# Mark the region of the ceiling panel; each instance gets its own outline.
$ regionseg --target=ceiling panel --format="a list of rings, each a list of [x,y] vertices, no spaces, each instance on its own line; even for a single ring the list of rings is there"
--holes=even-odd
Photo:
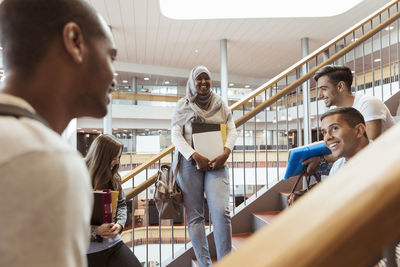
[[[219,56],[220,40],[224,38],[228,39],[228,69],[230,74],[267,79],[273,77],[299,60],[301,54],[300,41],[302,37],[309,37],[310,53],[387,3],[387,0],[365,0],[349,11],[338,16],[321,18],[281,18],[259,19],[191,20],[177,21],[165,17],[159,12],[158,0],[90,0],[89,2],[104,16],[107,22],[111,25],[118,49],[118,61],[186,69],[191,69],[194,65],[204,64],[213,72],[219,72],[220,64]]]

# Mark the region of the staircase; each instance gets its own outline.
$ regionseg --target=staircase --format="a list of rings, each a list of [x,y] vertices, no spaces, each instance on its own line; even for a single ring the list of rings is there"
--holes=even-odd
[[[256,237],[265,232],[264,225],[271,224],[272,228],[284,232],[285,228],[279,228],[273,221],[285,222],[289,225],[285,218],[289,218],[297,223],[291,214],[296,212],[297,206],[284,211],[286,194],[290,191],[294,183],[293,179],[282,180],[291,138],[293,147],[302,144],[303,134],[313,141],[320,141],[319,118],[325,107],[314,98],[319,94],[311,77],[317,70],[326,65],[341,61],[353,70],[355,75],[353,92],[373,94],[382,99],[394,103],[392,109],[397,111],[396,106],[399,102],[400,61],[399,48],[399,30],[386,32],[385,28],[391,26],[399,28],[399,13],[398,1],[392,1],[384,7],[292,66],[263,85],[245,98],[231,106],[237,128],[242,134],[242,144],[240,149],[235,149],[228,160],[231,176],[233,246],[236,251],[244,258],[253,256],[254,251],[246,250],[249,255],[240,253],[241,249],[256,240],[264,244]],[[145,172],[146,181],[127,192],[127,200],[145,192],[146,199],[153,197],[148,193],[157,176],[152,175],[161,162],[171,162],[171,155],[175,147],[171,146],[123,177],[123,183]],[[176,252],[172,244],[172,257],[166,260],[161,248],[162,241],[160,224],[159,245],[159,261],[164,266],[192,266],[196,264],[193,250],[185,237],[185,248]],[[208,236],[210,254],[215,258],[215,250],[212,232]],[[247,136],[247,132],[258,132],[265,132],[263,143],[259,143],[261,138],[254,133],[253,140]],[[236,208],[235,199],[237,195],[249,198]],[[248,191],[248,183],[255,184],[255,190]],[[234,266],[236,262],[228,259],[229,264],[221,266]],[[373,62],[380,55],[380,63],[375,66]],[[308,101],[303,101],[303,94],[309,96]],[[237,184],[241,186],[243,191],[238,192]],[[345,47],[337,52],[337,45]],[[369,70],[365,62],[372,62]],[[171,232],[173,237],[174,225],[171,225]],[[262,228],[259,234],[251,235]],[[374,247],[374,253],[378,253],[378,249]],[[149,262],[147,253],[145,261]],[[148,208],[145,216],[148,216]],[[243,244],[249,237],[249,241]],[[324,57],[328,54],[329,58]]]

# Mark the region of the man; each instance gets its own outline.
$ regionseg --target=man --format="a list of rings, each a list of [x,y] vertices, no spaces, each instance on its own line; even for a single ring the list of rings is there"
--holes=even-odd
[[[363,117],[359,111],[351,107],[344,107],[342,108],[338,108],[332,109],[322,115],[321,120],[321,132],[324,137],[324,142],[331,151],[334,157],[338,158],[333,165],[328,176],[332,175],[341,167],[352,157],[369,144],[369,140],[366,133],[366,125]]]
[[[366,130],[369,139],[374,140],[382,133],[389,128],[394,125],[394,121],[386,105],[376,98],[368,95],[353,95],[351,91],[351,86],[353,79],[352,71],[347,67],[343,66],[325,66],[315,73],[314,78],[317,83],[318,91],[318,97],[323,100],[327,107],[335,106],[338,107],[352,107],[358,110],[363,116],[366,122]]]
[[[353,79],[352,71],[347,67],[343,66],[333,66],[329,65],[318,70],[314,76],[315,81],[317,82],[318,94],[318,98],[323,100],[326,106],[330,107],[334,106],[339,107],[352,107],[358,110],[364,118],[366,123],[366,132],[369,139],[373,140],[375,139],[395,123],[386,105],[376,98],[368,95],[353,95],[351,91],[351,86]],[[317,170],[321,160],[317,157],[313,157],[303,162],[304,165],[307,165],[307,173],[312,174]],[[332,162],[337,159],[330,156],[326,156],[325,160]]]
[[[80,155],[62,142],[60,135],[72,118],[83,116],[103,117],[107,113],[108,96],[114,85],[114,70],[112,63],[116,55],[116,48],[108,26],[102,18],[83,0],[4,0],[0,6],[0,33],[6,77],[0,96],[0,104],[14,107],[43,118],[44,123],[28,117],[0,116],[0,210],[0,266],[63,267],[86,266],[86,252],[88,241],[92,199],[89,175]]]

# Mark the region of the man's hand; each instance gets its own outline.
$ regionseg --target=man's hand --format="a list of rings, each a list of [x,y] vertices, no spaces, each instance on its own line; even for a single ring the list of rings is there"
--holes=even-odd
[[[320,158],[318,157],[312,157],[302,162],[303,165],[307,165],[306,171],[306,175],[311,175],[315,173],[318,169],[320,165]]]
[[[200,170],[205,171],[207,171],[209,166],[209,160],[207,158],[196,152],[192,154],[192,157],[195,161]]]
[[[210,170],[215,170],[223,167],[231,152],[231,150],[230,149],[225,147],[224,149],[224,153],[220,155],[211,161],[210,162],[209,164]]]

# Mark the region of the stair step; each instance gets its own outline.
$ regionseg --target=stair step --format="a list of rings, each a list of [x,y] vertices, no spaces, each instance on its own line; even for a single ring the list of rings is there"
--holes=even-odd
[[[288,191],[290,192],[280,192],[281,200],[281,208],[282,210],[287,208],[288,207],[287,202],[287,198],[290,194],[292,192]]]
[[[192,264],[193,262],[192,267],[194,263],[194,266],[198,267],[199,265],[197,260],[196,258],[192,260]],[[211,257],[211,260],[213,265],[217,263],[217,258],[215,257]]]
[[[265,212],[257,212],[253,213],[252,222],[252,228],[253,232],[255,232],[262,228],[266,225],[271,223],[274,218],[281,212],[279,211],[267,211]]]
[[[232,245],[234,249],[238,249],[246,240],[248,237],[252,235],[252,233],[241,233],[237,234],[233,234],[232,237]]]
[[[252,213],[256,216],[264,220],[267,224],[271,223],[271,221],[282,211],[268,211],[266,212],[260,212]]]

